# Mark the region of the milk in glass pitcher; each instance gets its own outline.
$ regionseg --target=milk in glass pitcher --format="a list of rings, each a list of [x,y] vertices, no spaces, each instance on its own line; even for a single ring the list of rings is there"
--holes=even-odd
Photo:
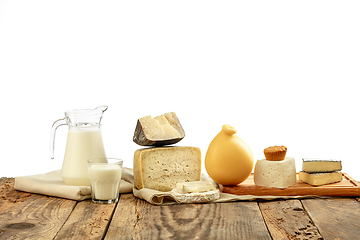
[[[54,157],[54,148],[55,132],[58,127],[62,125],[68,125],[68,134],[66,147],[61,174],[62,178],[67,185],[80,186],[90,186],[90,181],[89,181],[87,160],[94,158],[97,158],[106,162],[106,158],[100,127],[100,123],[104,112],[107,110],[108,106],[104,105],[94,109],[70,110],[65,112],[65,117],[54,122],[52,126],[50,148],[52,160]]]

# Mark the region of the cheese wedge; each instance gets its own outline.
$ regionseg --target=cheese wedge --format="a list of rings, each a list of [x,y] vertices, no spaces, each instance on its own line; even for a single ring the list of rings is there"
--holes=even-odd
[[[302,170],[306,172],[312,173],[317,172],[315,173],[326,172],[341,171],[342,169],[342,165],[340,160],[330,159],[326,159],[308,158],[303,158],[302,161]]]
[[[170,191],[180,182],[191,182],[200,180],[201,168],[201,153],[199,148],[195,147],[158,147],[154,148],[147,148],[136,150],[134,154],[133,170],[134,172],[134,184],[137,189],[148,188],[160,191]]]
[[[170,112],[154,118],[150,116],[146,116],[138,119],[136,127],[133,138],[133,141],[139,145],[144,146],[160,146],[173,144],[178,142],[185,137],[185,133],[175,112]]]
[[[323,185],[334,183],[342,181],[342,173],[340,172],[319,173],[309,173],[302,171],[300,172],[299,173],[299,179],[304,182],[314,186],[318,186]]]

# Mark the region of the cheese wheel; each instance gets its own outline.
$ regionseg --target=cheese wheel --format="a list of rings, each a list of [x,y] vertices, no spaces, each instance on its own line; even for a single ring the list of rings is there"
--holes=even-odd
[[[171,191],[176,185],[176,183],[199,181],[201,172],[201,153],[199,148],[195,147],[157,147],[155,148],[147,148],[136,150],[134,154],[134,164],[133,168],[134,174],[134,184],[137,189],[148,188],[160,191]]]

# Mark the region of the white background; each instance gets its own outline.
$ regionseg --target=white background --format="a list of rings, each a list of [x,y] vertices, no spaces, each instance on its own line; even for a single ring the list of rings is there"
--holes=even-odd
[[[343,162],[343,171],[360,181],[359,135],[360,131],[359,97],[360,61],[360,1],[173,1],[104,1],[0,0],[0,177],[10,177],[43,173],[61,168],[66,143],[67,127],[59,127],[56,136],[55,159],[51,161],[49,152],[50,130],[53,121],[64,117],[64,111],[71,109],[94,108],[105,103],[109,106],[102,121],[102,132],[107,156],[122,158],[125,166],[132,167],[133,152],[139,148],[132,140],[137,119],[147,115],[155,116],[172,111],[176,112],[187,135],[178,145],[198,146],[204,160],[208,145],[225,123],[238,129],[237,136],[243,139],[253,151],[255,160],[263,158],[263,149],[272,145],[284,145],[288,147],[288,156],[296,157],[297,171],[301,170],[301,157],[340,158]]]

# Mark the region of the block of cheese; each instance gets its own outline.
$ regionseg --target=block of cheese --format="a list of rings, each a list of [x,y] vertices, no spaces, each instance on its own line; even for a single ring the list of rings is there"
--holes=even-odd
[[[258,160],[255,165],[254,174],[254,181],[256,186],[268,187],[279,188],[283,189],[293,185],[296,183],[296,174],[295,161],[293,157],[287,157],[283,160],[279,161],[271,161],[264,159]]]
[[[322,185],[339,182],[342,181],[342,173],[337,171],[336,172],[320,173],[309,173],[302,171],[300,172],[299,173],[299,179],[302,181],[311,185],[317,186]]]
[[[175,112],[170,112],[154,118],[150,116],[146,116],[138,119],[136,127],[133,138],[133,141],[139,145],[144,146],[160,146],[173,144],[178,142],[185,137],[185,133]]]
[[[205,192],[197,193],[189,193],[185,194],[179,193],[173,190],[172,191],[172,196],[175,200],[176,202],[181,203],[201,203],[208,202],[216,200],[220,198],[220,191],[217,189],[215,190]]]
[[[216,200],[220,198],[220,192],[215,186],[213,181],[193,181],[195,182],[191,182],[177,183],[175,188],[171,191],[172,195],[177,202],[182,203],[196,203],[207,202]]]
[[[178,192],[183,194],[188,193],[196,193],[205,192],[213,190],[217,190],[213,181],[195,181],[193,182],[189,182],[177,183],[175,188]]]
[[[325,159],[307,158],[303,158],[302,161],[302,170],[306,172],[312,173],[317,172],[326,172],[341,171],[342,169],[342,165],[340,160],[332,159]]]
[[[134,156],[133,168],[134,174],[134,184],[137,189],[148,188],[160,191],[171,191],[176,185],[176,183],[183,182],[199,181],[201,172],[201,153],[199,148],[195,147],[177,147],[160,147],[139,149],[135,151]]]

